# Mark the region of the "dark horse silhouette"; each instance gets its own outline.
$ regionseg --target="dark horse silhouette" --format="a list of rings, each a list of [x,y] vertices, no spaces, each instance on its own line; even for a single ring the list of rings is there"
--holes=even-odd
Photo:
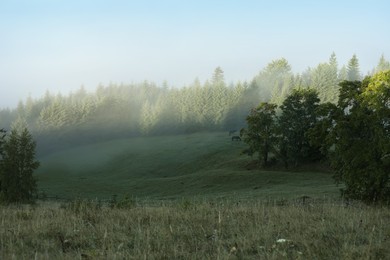
[[[232,136],[232,141],[241,141],[241,140],[240,136]]]

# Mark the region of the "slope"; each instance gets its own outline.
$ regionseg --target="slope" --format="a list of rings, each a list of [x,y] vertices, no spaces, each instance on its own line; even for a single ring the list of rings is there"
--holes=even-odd
[[[228,196],[251,197],[296,197],[304,195],[317,197],[324,196],[336,196],[338,188],[334,184],[329,173],[308,171],[287,172],[283,171],[266,171],[258,169],[248,170],[246,166],[251,163],[251,158],[240,154],[245,147],[243,142],[232,142],[227,133],[201,133],[171,136],[142,137],[116,140],[71,148],[64,150],[39,158],[41,166],[36,175],[38,182],[39,190],[50,196],[57,196],[63,198],[83,197],[107,199],[114,195],[124,196],[125,195],[146,198],[174,198],[198,196],[211,196],[224,197]]]

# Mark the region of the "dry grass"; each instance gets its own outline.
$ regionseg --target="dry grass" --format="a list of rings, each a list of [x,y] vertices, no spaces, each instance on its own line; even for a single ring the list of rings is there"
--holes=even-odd
[[[194,201],[188,200],[179,201],[130,203],[112,207],[91,201],[77,201],[66,204],[51,203],[45,202],[35,206],[0,206],[0,259],[167,259],[384,259],[390,256],[390,211],[388,207],[370,207],[358,204],[346,206],[342,202],[314,201],[307,199],[305,203],[292,201],[245,201],[247,202],[215,200]]]

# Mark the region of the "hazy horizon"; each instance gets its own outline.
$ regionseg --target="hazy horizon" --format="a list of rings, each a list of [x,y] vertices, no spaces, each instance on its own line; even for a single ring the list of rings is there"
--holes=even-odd
[[[47,0],[27,1],[16,1],[0,2],[0,85],[1,91],[0,108],[16,106],[19,100],[24,99],[30,94],[34,97],[41,97],[47,89],[55,94],[59,91],[65,94],[78,89],[83,84],[87,90],[94,90],[99,84],[140,82],[147,80],[160,84],[166,80],[170,86],[180,87],[199,78],[202,82],[209,78],[217,65],[223,68],[227,82],[250,80],[269,62],[282,57],[288,60],[294,72],[302,72],[306,69],[327,61],[332,52],[336,53],[339,66],[345,65],[354,53],[359,59],[361,72],[365,74],[374,68],[383,53],[388,60],[390,53],[390,35],[386,33],[390,18],[387,13],[390,5],[387,1],[242,1],[146,1],[51,1]]]

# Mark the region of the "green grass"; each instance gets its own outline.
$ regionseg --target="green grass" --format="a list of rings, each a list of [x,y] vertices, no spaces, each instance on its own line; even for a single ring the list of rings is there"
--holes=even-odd
[[[61,204],[51,202],[32,206],[0,206],[0,238],[1,244],[0,259],[333,259],[387,259],[390,254],[390,212],[388,207],[370,207],[359,204],[346,206],[342,202],[309,200],[305,203],[255,200],[247,201],[227,200],[208,200],[201,201],[186,200],[180,201],[168,201],[132,203],[124,208],[110,207],[91,201],[77,200],[71,203]]]
[[[137,138],[118,140],[77,147],[56,152],[44,157],[40,158],[41,166],[36,174],[39,190],[44,191],[49,196],[58,196],[64,198],[84,197],[108,199],[115,194],[122,196],[127,195],[141,198],[164,199],[175,199],[183,197],[204,197],[277,198],[294,198],[305,195],[313,197],[330,197],[338,195],[338,189],[335,185],[329,173],[305,170],[288,172],[279,170],[267,171],[256,169],[248,170],[246,166],[250,164],[252,159],[245,155],[239,155],[246,145],[241,142],[232,142],[229,136],[225,133],[200,133],[184,135]]]
[[[291,171],[284,171],[275,167],[271,170],[262,170],[253,167],[252,159],[240,153],[246,144],[239,142],[232,142],[226,133],[199,133],[188,135],[125,139],[62,150],[39,159],[42,164],[37,174],[39,189],[44,191],[50,196],[58,196],[62,198],[83,198],[64,203],[50,201],[40,201],[34,205],[18,205],[0,206],[0,259],[386,259],[390,254],[390,212],[388,206],[369,206],[354,202],[345,203],[338,198],[339,194],[330,174],[313,165]],[[111,198],[114,194],[119,196],[106,203],[100,201]],[[85,198],[100,198],[91,201]]]

